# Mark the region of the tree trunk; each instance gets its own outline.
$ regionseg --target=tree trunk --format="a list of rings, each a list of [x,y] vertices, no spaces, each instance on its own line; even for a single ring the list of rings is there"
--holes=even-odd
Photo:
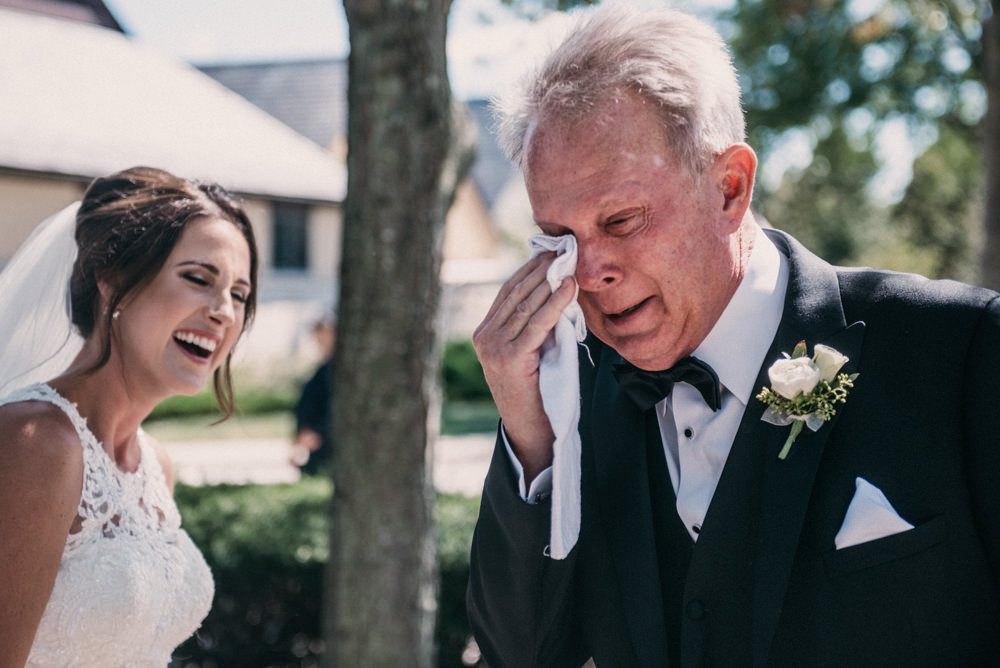
[[[429,668],[434,664],[434,632],[437,603],[437,576],[432,518],[433,498],[431,463],[437,422],[439,350],[436,328],[444,215],[457,181],[449,152],[452,142],[450,94],[445,59],[445,36],[450,0],[344,0],[350,39],[348,98],[348,176],[338,322],[337,372],[333,416],[335,447],[332,460],[331,553],[326,586],[324,631],[328,666],[379,668],[405,666]]]
[[[984,76],[988,99],[988,108],[984,122],[984,150],[986,171],[984,237],[984,249],[981,261],[981,285],[1000,291],[1000,18],[994,14],[985,21],[982,39],[984,55]]]

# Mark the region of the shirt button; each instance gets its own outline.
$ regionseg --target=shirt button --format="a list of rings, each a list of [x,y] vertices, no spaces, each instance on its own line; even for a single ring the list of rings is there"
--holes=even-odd
[[[685,608],[685,611],[688,618],[694,620],[699,620],[703,618],[706,612],[704,604],[699,600],[693,600],[688,602]]]
[[[700,534],[701,529],[701,525],[696,524],[692,526],[692,529],[695,534]]]
[[[689,439],[693,437],[694,433],[693,429],[689,427],[684,429],[684,436]]]

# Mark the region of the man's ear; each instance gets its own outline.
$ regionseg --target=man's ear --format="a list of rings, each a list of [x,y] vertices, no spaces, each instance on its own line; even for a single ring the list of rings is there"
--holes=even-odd
[[[744,143],[732,145],[716,158],[714,165],[717,180],[723,196],[723,213],[726,218],[738,224],[751,204],[757,164],[756,154],[750,146]]]

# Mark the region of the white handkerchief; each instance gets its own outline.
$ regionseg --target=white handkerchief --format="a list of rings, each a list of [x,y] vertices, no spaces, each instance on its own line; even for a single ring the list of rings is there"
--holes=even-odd
[[[835,545],[838,550],[874,540],[912,529],[913,525],[901,518],[896,512],[882,491],[861,477],[856,477],[856,490],[845,516],[843,524],[835,537]]]
[[[539,368],[539,383],[545,412],[549,418],[555,437],[553,448],[551,530],[549,554],[554,559],[564,559],[575,544],[579,535],[580,523],[581,445],[578,427],[580,415],[580,400],[577,343],[586,337],[586,327],[581,309],[575,298],[563,311],[556,326],[542,346]],[[537,234],[528,239],[534,256],[547,251],[556,251],[559,255],[549,267],[546,278],[553,292],[559,287],[563,279],[574,274],[577,260],[576,238],[571,235],[555,237]]]

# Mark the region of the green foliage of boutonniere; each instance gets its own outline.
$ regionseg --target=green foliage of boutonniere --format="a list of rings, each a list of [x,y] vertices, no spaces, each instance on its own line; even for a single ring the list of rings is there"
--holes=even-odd
[[[768,375],[772,387],[764,389],[755,397],[769,407],[761,420],[780,426],[791,425],[790,433],[779,454],[779,459],[785,459],[794,441],[805,425],[815,432],[836,414],[836,404],[845,403],[848,393],[859,374],[839,373],[848,358],[833,348],[820,344],[815,345],[813,357],[808,356],[806,343],[802,341],[795,346],[791,355],[786,353],[769,368]]]

